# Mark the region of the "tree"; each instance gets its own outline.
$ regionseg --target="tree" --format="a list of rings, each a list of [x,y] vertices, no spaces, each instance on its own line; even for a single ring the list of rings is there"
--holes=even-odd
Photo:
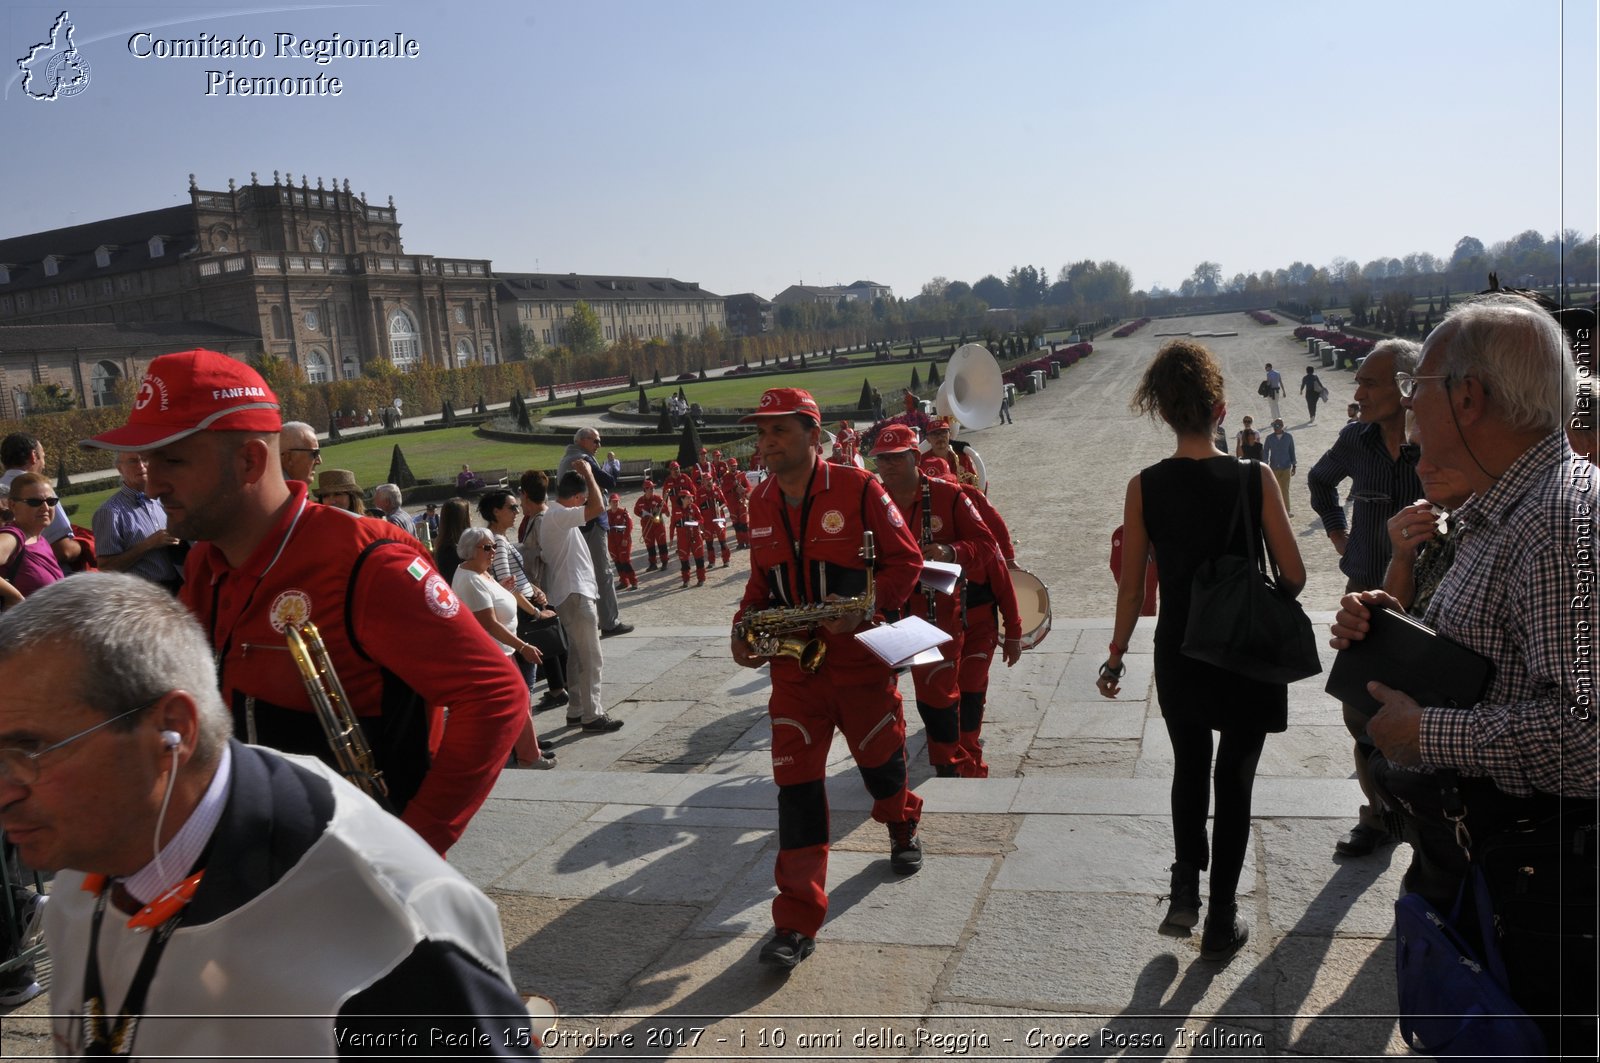
[[[32,385],[27,391],[29,412],[46,413],[63,412],[76,409],[78,405],[72,389],[53,382]]]
[[[973,285],[972,292],[977,298],[985,303],[990,307],[997,308],[1008,306],[1009,290],[1004,281],[990,273]]]
[[[574,306],[563,327],[562,334],[563,343],[576,355],[594,354],[605,348],[603,333],[598,316],[588,303],[580,300]]]
[[[1222,268],[1218,263],[1211,261],[1203,261],[1195,267],[1192,276],[1194,283],[1194,290],[1197,294],[1210,296],[1217,294],[1222,276]]]

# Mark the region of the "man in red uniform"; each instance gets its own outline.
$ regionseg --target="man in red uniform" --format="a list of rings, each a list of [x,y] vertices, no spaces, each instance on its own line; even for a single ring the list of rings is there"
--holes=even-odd
[[[668,563],[668,543],[666,525],[667,500],[662,496],[655,494],[653,481],[646,479],[643,484],[643,494],[636,500],[633,511],[639,522],[643,540],[649,559],[647,571],[666,568]]]
[[[720,489],[711,477],[699,474],[698,468],[694,477],[696,488],[695,503],[700,513],[701,532],[706,544],[707,560],[714,560],[714,546],[720,546],[723,568],[730,564],[731,553],[727,543],[726,520],[723,516],[724,500]]]
[[[608,496],[609,507],[606,513],[608,529],[607,538],[608,552],[618,571],[617,589],[638,588],[637,576],[631,562],[633,531],[632,519],[622,506],[619,494],[614,492]]]
[[[753,669],[770,662],[772,693],[769,703],[774,777],[779,787],[779,849],[775,873],[779,894],[773,905],[775,933],[759,954],[762,963],[790,969],[810,954],[827,910],[826,873],[829,844],[828,808],[824,780],[834,729],[841,730],[873,799],[872,818],[889,825],[892,870],[905,875],[921,869],[922,855],[917,829],[923,801],[907,787],[902,706],[892,670],[851,635],[885,614],[897,614],[915,585],[921,564],[918,548],[894,504],[863,470],[826,463],[819,459],[820,412],[813,398],[804,390],[781,388],[766,391],[756,412],[743,419],[758,424],[758,455],[771,475],[750,494],[752,571],[735,620],[730,652],[737,663]],[[863,594],[868,580],[861,554],[867,531],[874,536],[875,608],[872,617],[856,611],[823,622],[801,636],[822,640],[827,654],[818,671],[807,674],[793,657],[762,658],[736,631],[747,615],[777,607],[800,607]]]
[[[677,461],[671,461],[668,467],[668,473],[662,484],[662,491],[668,502],[671,517],[678,516],[676,507],[681,494],[688,492],[692,498],[694,491],[694,485],[689,475],[683,471]]]
[[[948,481],[926,477],[919,471],[916,433],[905,425],[889,425],[879,432],[871,452],[885,488],[921,545],[924,559],[960,565],[964,573],[987,573],[995,564],[1003,566],[994,537],[960,487]],[[958,678],[963,646],[962,588],[954,594],[938,594],[924,589],[922,596],[913,595],[911,607],[928,612],[927,619],[953,637],[940,647],[942,661],[912,668],[918,711],[925,725],[930,763],[939,777],[982,777],[982,759],[960,743]]]
[[[247,741],[333,761],[329,745],[285,645],[285,627],[314,621],[388,785],[390,807],[439,853],[451,847],[491,789],[528,715],[526,688],[516,668],[450,590],[416,540],[386,522],[356,517],[309,502],[304,483],[285,483],[276,445],[281,420],[276,398],[253,368],[225,354],[196,349],[152,361],[125,426],[85,441],[85,445],[147,454],[147,492],[162,502],[172,534],[197,543],[188,555],[183,602],[196,614],[216,650],[222,696],[234,711],[236,733]],[[449,706],[449,726],[430,764],[427,712]]]
[[[694,559],[698,580],[697,585],[704,585],[706,556],[704,529],[700,521],[699,511],[696,507],[691,492],[683,491],[675,502],[672,526],[676,542],[676,550],[680,563],[683,588],[689,586],[689,560]]]
[[[736,456],[727,459],[727,468],[721,480],[721,488],[729,519],[735,533],[737,550],[747,549],[749,545],[748,506],[749,483],[740,468]]]
[[[995,536],[1000,558],[990,557],[985,565],[966,570],[965,604],[966,618],[958,677],[960,696],[959,745],[976,764],[976,777],[988,778],[988,766],[983,757],[982,734],[990,667],[996,648],[1001,647],[996,614],[1004,621],[1006,636],[1001,653],[1008,668],[1021,658],[1021,618],[1010,573],[1015,566],[1014,546],[1008,527],[986,496],[973,485],[961,485],[961,490]],[[923,457],[921,467],[927,476],[957,482],[942,459]]]
[[[964,450],[958,451],[954,449],[951,440],[952,423],[948,416],[940,416],[932,419],[925,434],[931,448],[923,458],[942,458],[963,484],[973,485],[983,489],[984,485],[979,483],[976,466],[971,457]]]

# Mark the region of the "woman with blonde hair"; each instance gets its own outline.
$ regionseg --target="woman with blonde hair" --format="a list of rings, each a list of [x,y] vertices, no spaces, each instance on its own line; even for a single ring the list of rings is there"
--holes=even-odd
[[[1256,681],[1182,655],[1181,648],[1188,620],[1193,577],[1203,562],[1222,555],[1249,555],[1243,522],[1235,521],[1241,490],[1281,574],[1280,587],[1294,595],[1305,585],[1305,571],[1274,475],[1255,461],[1245,465],[1216,448],[1213,431],[1225,413],[1223,377],[1212,355],[1203,345],[1187,339],[1169,342],[1154,357],[1130,405],[1138,412],[1162,419],[1177,435],[1174,454],[1131,478],[1125,495],[1123,560],[1111,646],[1096,683],[1101,696],[1115,698],[1126,670],[1125,659],[1143,601],[1147,552],[1154,549],[1161,600],[1154,641],[1154,677],[1161,713],[1175,753],[1171,800],[1176,855],[1171,870],[1170,905],[1158,932],[1185,938],[1199,921],[1199,874],[1210,865],[1210,905],[1201,940],[1201,958],[1225,961],[1248,941],[1248,925],[1237,916],[1236,894],[1250,831],[1251,788],[1266,735],[1287,729],[1286,685]],[[1207,842],[1206,823],[1211,793],[1213,734],[1216,731],[1214,854]]]
[[[31,472],[18,475],[10,485],[9,500],[12,522],[0,528],[0,608],[19,604],[28,595],[42,587],[64,578],[64,573],[50,545],[42,536],[50,525],[60,501],[48,480],[40,474]]]

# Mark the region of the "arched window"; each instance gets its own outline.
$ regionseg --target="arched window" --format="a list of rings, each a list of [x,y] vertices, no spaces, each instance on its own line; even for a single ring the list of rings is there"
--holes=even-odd
[[[319,348],[311,348],[306,356],[304,366],[307,378],[310,383],[317,384],[329,382],[332,378],[332,367],[326,352]]]
[[[470,340],[463,338],[458,341],[456,349],[456,367],[463,367],[469,365],[473,359],[473,347]]]
[[[93,405],[97,408],[115,403],[115,384],[122,379],[122,372],[115,363],[108,361],[100,361],[94,366],[91,375],[91,392]]]
[[[389,317],[389,330],[392,361],[397,368],[408,369],[415,367],[420,359],[420,345],[415,324],[410,315],[403,309],[395,309]]]
[[[346,351],[341,362],[342,379],[353,379],[360,375],[359,360],[352,351]]]

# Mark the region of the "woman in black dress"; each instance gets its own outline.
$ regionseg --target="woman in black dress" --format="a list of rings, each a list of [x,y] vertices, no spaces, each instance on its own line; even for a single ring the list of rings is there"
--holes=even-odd
[[[1286,686],[1258,682],[1184,656],[1180,651],[1188,616],[1192,578],[1202,561],[1226,554],[1248,554],[1243,527],[1232,526],[1242,482],[1248,483],[1246,504],[1258,513],[1269,551],[1281,570],[1281,587],[1296,595],[1305,583],[1305,571],[1275,479],[1265,467],[1251,465],[1249,477],[1241,479],[1239,462],[1216,449],[1212,429],[1225,412],[1222,376],[1211,353],[1197,341],[1171,341],[1156,354],[1131,404],[1136,411],[1159,417],[1177,433],[1174,455],[1131,478],[1125,496],[1123,564],[1110,654],[1096,682],[1102,696],[1116,698],[1125,669],[1123,662],[1142,604],[1147,550],[1154,548],[1160,592],[1154,659],[1157,697],[1175,755],[1171,796],[1176,856],[1172,872],[1170,905],[1159,932],[1184,938],[1199,921],[1199,873],[1210,865],[1210,905],[1201,940],[1201,957],[1218,961],[1234,955],[1248,940],[1248,926],[1237,915],[1236,894],[1250,829],[1250,803],[1255,772],[1266,734],[1287,729]],[[1206,835],[1214,730],[1216,733],[1214,855]]]

